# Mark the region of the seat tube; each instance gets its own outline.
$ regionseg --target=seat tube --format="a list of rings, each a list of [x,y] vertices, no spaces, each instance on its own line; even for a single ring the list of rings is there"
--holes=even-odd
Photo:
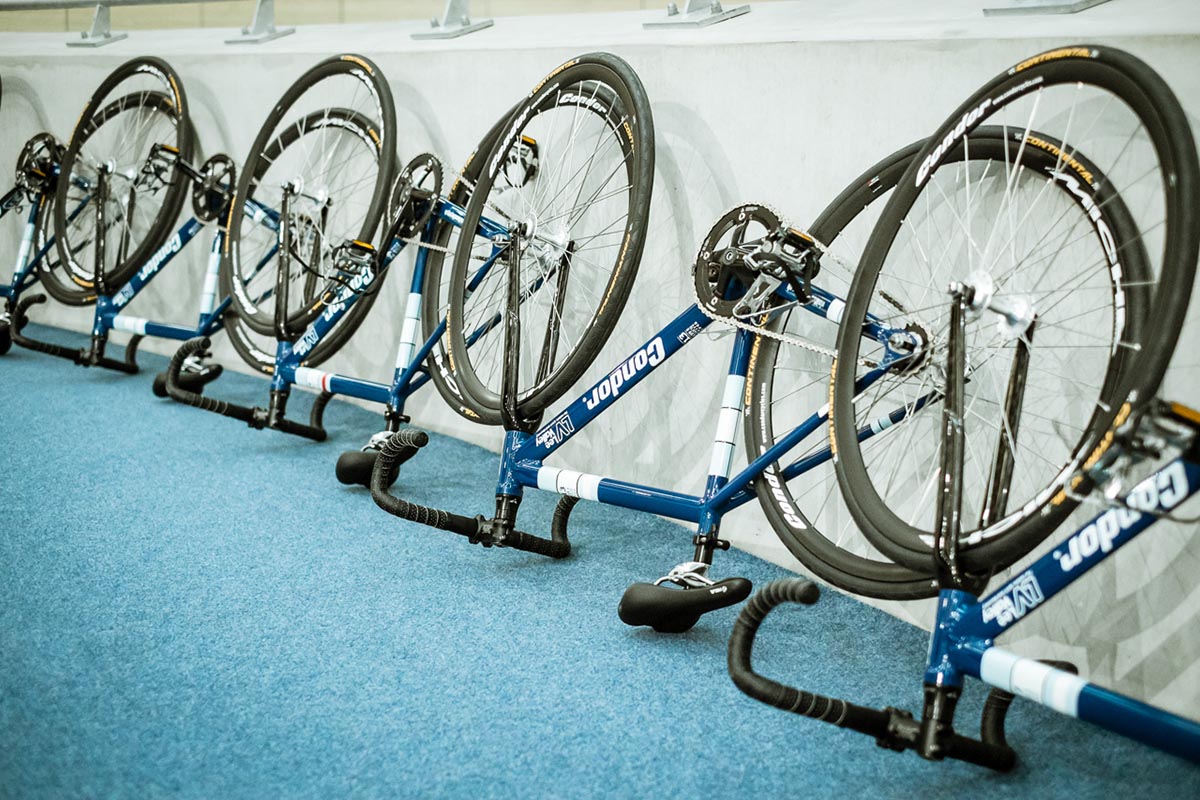
[[[219,230],[213,239],[208,259],[199,312],[202,325],[205,318],[211,316],[216,306],[221,250],[223,246],[223,236]]]
[[[21,282],[28,267],[28,261],[36,230],[39,211],[39,204],[34,202],[31,206],[18,251],[13,273],[12,289],[15,291]]]
[[[727,484],[732,465],[738,426],[745,407],[745,384],[749,361],[756,338],[749,333],[738,331],[735,338],[716,428],[704,496],[705,503],[700,516],[695,560],[710,564],[715,547],[722,511],[711,505],[711,499]]]
[[[403,321],[401,335],[397,350],[393,382],[398,382],[410,364],[420,336],[421,310],[423,297],[422,293],[428,255],[428,249],[422,246],[418,251]]]

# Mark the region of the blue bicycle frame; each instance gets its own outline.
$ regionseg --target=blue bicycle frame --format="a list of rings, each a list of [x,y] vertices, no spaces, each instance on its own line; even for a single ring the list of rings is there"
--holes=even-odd
[[[339,322],[406,246],[406,242],[396,239],[390,242],[378,273],[368,269],[355,277],[339,290],[324,312],[312,322],[294,343],[278,341],[271,389],[275,392],[287,393],[293,384],[315,389],[325,393],[345,395],[382,404],[397,417],[403,415],[406,399],[430,380],[425,361],[445,330],[444,318],[425,342],[419,343],[420,313],[429,249],[421,246],[416,258],[392,382],[387,384],[346,376],[302,366],[307,355]],[[422,243],[431,243],[441,221],[461,228],[464,213],[462,206],[441,198],[431,219],[423,229]],[[485,218],[479,225],[480,235],[494,237],[506,234],[506,228]],[[499,254],[498,249],[480,267],[475,277],[475,284],[489,270]]]
[[[193,215],[172,236],[121,288],[110,294],[101,294],[95,299],[90,351],[81,351],[41,342],[20,336],[13,337],[22,345],[82,363],[99,365],[131,372],[137,369],[133,359],[138,340],[146,336],[184,341],[197,336],[208,336],[223,329],[224,314],[230,303],[230,297],[217,300],[217,291],[220,257],[227,233],[222,225],[218,225],[210,247],[197,321],[195,327],[154,321],[122,313],[125,308],[202,230],[205,223]],[[114,330],[130,333],[135,337],[127,347],[125,362],[118,362],[104,357],[103,350],[109,333]],[[248,199],[245,212],[273,231],[278,231],[278,213]],[[29,285],[27,275],[53,244],[52,238],[30,263],[23,278],[14,278],[14,287]],[[35,213],[32,209],[22,246],[22,255],[29,251],[25,241],[31,241]],[[22,308],[45,299],[43,295],[24,301]],[[83,211],[86,200],[71,215],[71,220]],[[268,253],[262,263],[266,263],[273,253]]]
[[[705,488],[699,496],[544,465],[543,461],[619,400],[622,396],[703,331],[713,321],[694,303],[561,412],[533,434],[510,430],[506,434],[496,495],[520,497],[525,486],[647,512],[697,524],[700,537],[715,534],[723,515],[756,497],[752,483],[808,436],[828,422],[828,408],[818,410],[734,476],[730,477],[737,424],[744,411],[744,386],[756,335],[746,330],[736,329]],[[891,349],[889,341],[909,336],[905,331],[887,327],[873,316],[864,327],[863,335],[886,345],[886,360],[862,379],[861,388],[867,388],[904,355]],[[799,307],[826,320],[839,308],[839,298],[814,286],[811,299]],[[831,459],[829,446],[792,463],[779,472],[786,481]],[[910,407],[898,409],[888,415],[893,424],[924,405],[928,398]],[[869,439],[886,426],[865,426],[859,434],[861,440]],[[787,304],[796,302],[790,288],[777,290]]]
[[[994,645],[994,640],[1140,534],[1155,521],[1200,491],[1200,463],[1193,453],[1169,462],[1126,494],[1122,505],[1098,514],[1051,551],[982,600],[963,590],[943,590],[940,594],[925,676],[925,684],[954,689],[962,686],[964,676],[978,678],[992,686],[1026,698],[1064,714],[1084,720],[1194,761],[1200,761],[1200,724],[1088,682],[1075,675],[1030,658],[1019,656]]]

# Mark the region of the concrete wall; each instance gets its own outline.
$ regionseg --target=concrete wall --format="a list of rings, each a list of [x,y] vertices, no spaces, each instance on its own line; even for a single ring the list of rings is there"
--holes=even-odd
[[[281,25],[337,24],[441,18],[446,6],[444,0],[276,0],[276,21]],[[255,0],[238,0],[234,2],[198,2],[112,8],[111,13],[112,30],[156,30],[182,28],[238,28],[249,24],[255,9]],[[640,10],[653,10],[665,14],[666,0],[473,0],[468,7],[472,16],[480,19],[501,16],[593,13]],[[90,28],[93,8],[55,10],[0,12],[0,31],[57,31],[76,32]],[[759,4],[780,0],[755,0]]]
[[[378,61],[389,77],[399,110],[402,158],[429,149],[457,165],[497,116],[552,67],[573,54],[595,49],[613,50],[638,69],[652,101],[658,135],[657,171],[650,237],[628,313],[589,378],[596,378],[689,302],[690,264],[699,241],[722,212],[741,202],[769,202],[801,227],[869,163],[927,133],[972,90],[1019,59],[1052,46],[1087,40],[1124,47],[1162,72],[1195,122],[1200,113],[1200,10],[1192,0],[1120,0],[1072,17],[984,20],[978,2],[931,0],[914,12],[879,0],[848,0],[837,5],[808,1],[758,5],[742,20],[687,34],[642,32],[641,23],[659,11],[502,19],[488,31],[448,43],[416,43],[407,36],[419,22],[302,28],[298,34],[259,48],[227,48],[214,33],[176,31],[137,36],[97,51],[67,50],[61,34],[0,34],[0,71],[4,80],[0,165],[11,165],[26,137],[43,128],[65,137],[94,85],[122,60],[147,52],[168,58],[185,80],[204,150],[243,158],[268,106],[304,68],[320,57],[341,50],[364,52]],[[1200,584],[1194,527],[1162,525],[1132,553],[1096,572],[1084,590],[1054,602],[1010,644],[1019,651],[1070,657],[1095,679],[1200,718]],[[622,403],[621,411],[576,437],[558,465],[694,493],[704,484],[728,339],[707,335]],[[394,274],[366,325],[329,368],[378,381],[389,377],[396,341],[405,283]],[[130,313],[166,319],[190,320],[203,266],[203,246],[195,246],[138,301]],[[799,569],[754,506],[730,515],[722,532],[746,550]],[[413,399],[409,412],[425,427],[496,448],[500,434],[459,420],[432,391]],[[38,312],[40,320],[84,330],[87,314],[57,307]],[[1195,402],[1200,390],[1194,371],[1168,385],[1177,396]],[[928,626],[931,606],[887,604],[891,612]],[[0,236],[0,263],[12,263],[16,225],[6,221]],[[687,534],[680,532],[680,561],[691,553]],[[221,342],[216,350],[228,365],[237,359]],[[646,564],[645,580],[672,565]],[[1196,313],[1184,341],[1197,341]],[[64,364],[63,381],[83,379]],[[145,347],[167,353],[170,345],[148,342]],[[715,377],[699,384],[686,382],[695,374]],[[549,521],[528,520],[529,529],[543,529]],[[419,460],[408,473],[419,481]]]

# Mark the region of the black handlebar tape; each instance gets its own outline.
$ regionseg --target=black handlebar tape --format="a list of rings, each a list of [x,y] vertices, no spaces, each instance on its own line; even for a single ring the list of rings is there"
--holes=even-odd
[[[281,418],[271,426],[277,430],[310,439],[318,442],[327,440],[327,432],[321,427],[316,427],[285,418]]]
[[[965,761],[987,768],[999,771],[1009,771],[1015,766],[1017,758],[1015,751],[1006,745],[983,742],[956,734],[952,734],[944,740],[942,744],[944,757]]]
[[[751,665],[751,652],[757,631],[765,616],[776,606],[787,602],[811,605],[820,597],[818,587],[809,580],[796,578],[774,581],[754,595],[740,613],[730,638],[728,653],[728,670],[736,686],[750,697],[783,710],[861,732],[877,738],[886,736],[890,713],[856,705],[849,702],[796,689],[766,678],[754,672]]]
[[[240,420],[254,426],[255,417],[253,409],[211,398],[188,390],[179,384],[179,377],[184,361],[194,353],[208,349],[211,343],[208,337],[196,337],[185,342],[172,357],[167,370],[166,379],[166,388],[169,396],[177,401],[196,408]]]
[[[504,546],[537,554],[557,559],[567,558],[571,551],[570,543],[566,541],[556,541],[514,530],[504,538]]]
[[[560,497],[553,514],[551,529],[551,537],[553,541],[566,544],[569,552],[570,545],[568,535],[568,525],[570,514],[580,498],[566,495]]]
[[[405,428],[391,435],[381,449],[371,476],[370,488],[373,499],[380,508],[395,516],[427,526],[474,538],[479,533],[480,520],[410,503],[390,494],[387,485],[387,477],[394,464],[407,449],[419,448],[428,443],[428,435],[423,431],[412,428]]]
[[[314,401],[310,411],[309,425],[316,429],[323,429],[323,414],[330,400],[334,397],[333,393],[326,391],[322,391]]]
[[[59,357],[72,361],[77,364],[83,364],[82,351],[30,338],[20,333],[28,319],[25,313],[32,305],[46,302],[46,295],[40,293],[21,299],[13,312],[11,333],[12,339],[18,345],[26,349]]]

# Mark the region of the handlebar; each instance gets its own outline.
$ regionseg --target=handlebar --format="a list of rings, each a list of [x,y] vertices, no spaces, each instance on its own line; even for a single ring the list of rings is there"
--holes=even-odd
[[[728,671],[736,686],[750,697],[777,708],[872,736],[879,746],[895,750],[914,749],[926,759],[954,758],[1000,771],[1010,770],[1016,763],[1016,754],[1002,741],[980,741],[954,733],[948,726],[938,728],[935,738],[936,748],[926,752],[920,749],[922,724],[908,712],[892,708],[877,710],[791,687],[760,675],[753,670],[751,656],[754,640],[760,625],[770,610],[784,603],[814,604],[819,598],[819,587],[807,579],[794,578],[772,582],[758,592],[742,610],[730,638],[728,653]]]

